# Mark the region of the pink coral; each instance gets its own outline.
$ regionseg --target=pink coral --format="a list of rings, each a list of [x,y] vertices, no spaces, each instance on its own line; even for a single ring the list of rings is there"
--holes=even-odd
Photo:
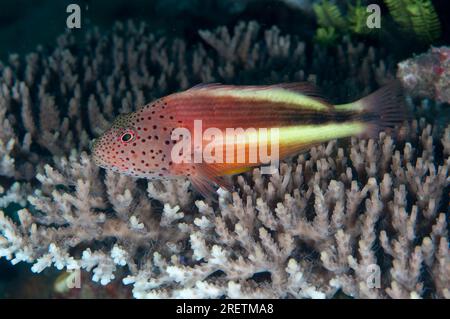
[[[398,69],[397,76],[402,82],[404,86],[412,96],[425,97],[433,99],[439,102],[445,102],[450,103],[450,47],[440,47],[438,48],[431,48],[428,52],[406,60],[398,64]]]

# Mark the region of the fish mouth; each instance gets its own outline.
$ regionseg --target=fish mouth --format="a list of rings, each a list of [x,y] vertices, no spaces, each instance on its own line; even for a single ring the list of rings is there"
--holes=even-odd
[[[95,165],[99,166],[99,167],[107,169],[109,167],[108,166],[105,161],[102,157],[97,148],[97,143],[98,139],[94,139],[90,142],[89,147],[91,153],[91,157]]]
[[[88,147],[91,152],[93,153],[94,151],[94,149],[98,140],[98,138],[93,138],[95,139],[92,139],[89,143]]]
[[[102,168],[105,168],[106,170],[107,167],[104,162],[105,161],[102,161],[99,157],[94,154],[91,155],[91,156],[93,160],[94,164]]]
[[[91,157],[95,165],[99,167],[107,170],[118,171],[118,168],[110,164],[106,161],[105,161],[103,157],[95,152],[95,149],[94,151],[91,155]]]
[[[119,168],[114,166],[105,164],[104,162],[96,161],[94,159],[94,163],[99,167],[108,171],[116,172],[120,172]]]
[[[119,169],[114,166],[108,164],[104,161],[101,159],[97,157],[93,157],[94,164],[99,167],[106,170],[117,171]]]

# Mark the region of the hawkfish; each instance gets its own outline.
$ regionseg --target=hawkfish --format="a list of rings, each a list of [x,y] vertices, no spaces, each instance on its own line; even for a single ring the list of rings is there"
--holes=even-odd
[[[92,155],[96,164],[106,169],[139,178],[154,179],[188,178],[195,189],[204,196],[211,198],[218,186],[230,190],[232,186],[226,176],[242,173],[267,163],[268,159],[282,160],[308,150],[315,145],[331,140],[354,136],[365,137],[376,137],[380,131],[394,127],[406,118],[401,87],[398,82],[393,82],[365,97],[350,103],[334,105],[322,96],[312,84],[301,82],[259,86],[245,86],[214,84],[201,84],[187,90],[160,98],[130,113],[119,115],[108,130],[92,142]],[[267,151],[262,152],[262,143]]]

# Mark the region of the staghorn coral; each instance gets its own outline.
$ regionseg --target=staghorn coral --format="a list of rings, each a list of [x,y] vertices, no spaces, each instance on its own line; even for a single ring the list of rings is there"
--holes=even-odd
[[[0,202],[3,207],[14,201],[25,207],[17,212],[18,221],[4,213],[0,213],[0,253],[14,264],[24,261],[32,263],[32,271],[39,272],[51,266],[61,269],[81,269],[92,272],[92,280],[106,285],[118,277],[127,285],[132,285],[134,297],[211,298],[221,297],[314,298],[333,297],[340,288],[347,295],[364,298],[449,297],[450,273],[448,242],[448,177],[450,129],[434,128],[421,119],[403,128],[396,140],[383,132],[378,140],[351,139],[350,144],[333,142],[314,148],[308,153],[282,163],[278,175],[262,175],[258,169],[234,178],[235,193],[219,190],[219,203],[206,202],[192,192],[186,180],[149,182],[105,172],[94,165],[86,152],[91,137],[98,135],[119,112],[126,112],[155,97],[201,82],[218,81],[240,83],[313,79],[339,99],[356,92],[363,94],[392,77],[392,61],[373,49],[345,41],[334,53],[314,47],[313,60],[307,59],[304,43],[273,28],[262,32],[256,23],[241,23],[231,32],[225,28],[199,33],[208,46],[158,38],[148,33],[145,24],[137,26],[131,22],[126,25],[118,24],[111,35],[102,37],[96,30],[90,32],[83,47],[78,46],[70,35],[62,35],[54,52],[47,53],[42,48],[26,57],[11,56],[8,65],[0,65],[0,104],[3,178],[19,182],[5,184]],[[380,282],[371,287],[372,269],[379,269]],[[336,85],[335,76],[346,80]]]

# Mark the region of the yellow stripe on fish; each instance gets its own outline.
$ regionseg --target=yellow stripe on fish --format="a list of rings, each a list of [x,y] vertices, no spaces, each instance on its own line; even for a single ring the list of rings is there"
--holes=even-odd
[[[203,89],[205,94],[206,94],[212,98],[217,97],[229,97],[239,99],[257,100],[275,103],[284,103],[288,105],[293,105],[303,109],[309,109],[317,111],[324,111],[329,109],[329,106],[316,98],[281,88],[273,87],[275,88],[261,89],[241,89],[225,88]]]
[[[245,144],[256,142],[261,145],[270,145],[275,137],[280,145],[297,143],[302,144],[311,144],[349,136],[361,134],[367,129],[367,125],[362,122],[346,122],[344,123],[335,123],[320,125],[305,125],[285,127],[275,128],[270,128],[266,130],[248,130],[244,132],[241,144],[237,138],[236,141],[232,140],[234,145]],[[276,133],[277,137],[272,135]]]
[[[304,144],[323,142],[331,139],[335,139],[356,134],[357,135],[363,133],[367,128],[366,124],[359,122],[348,122],[344,123],[337,123],[321,125],[308,125],[285,127],[279,129],[279,138],[280,144],[291,144],[297,142]]]

